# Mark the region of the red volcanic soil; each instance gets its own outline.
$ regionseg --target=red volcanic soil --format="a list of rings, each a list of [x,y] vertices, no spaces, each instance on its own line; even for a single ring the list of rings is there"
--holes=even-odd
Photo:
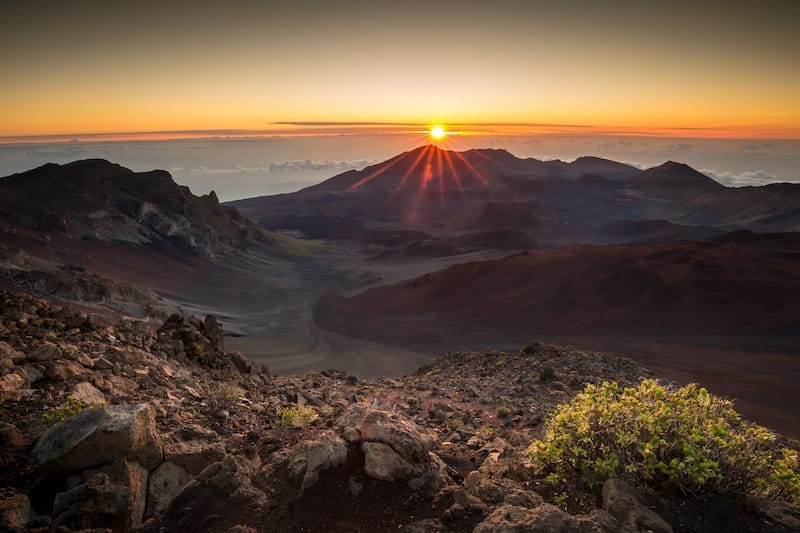
[[[314,316],[318,326],[341,333],[405,346],[422,345],[451,350],[468,346],[512,344],[539,339],[622,353],[639,360],[670,379],[700,382],[712,391],[741,400],[739,407],[747,416],[797,438],[800,416],[796,408],[800,399],[796,385],[800,373],[800,235],[755,236],[735,234],[715,242],[688,242],[597,247],[583,246],[525,252],[499,259],[458,265],[408,281],[372,289],[347,299],[330,295],[318,301]]]
[[[401,338],[413,340],[416,331],[428,339],[437,332],[442,336],[490,332],[496,336],[528,334],[635,335],[758,334],[765,329],[800,327],[800,260],[721,243],[701,242],[596,247],[582,246],[550,250],[524,252],[497,260],[462,264],[412,280],[377,288],[347,299],[327,297],[318,304],[315,318],[325,328],[385,340]]]
[[[0,230],[0,258],[17,250],[24,250],[25,254],[38,259],[82,267],[94,273],[107,278],[139,284],[164,293],[175,292],[187,284],[190,273],[208,263],[208,259],[193,253],[155,244],[145,246],[132,244],[72,239],[58,232],[42,231],[16,227],[13,231]]]

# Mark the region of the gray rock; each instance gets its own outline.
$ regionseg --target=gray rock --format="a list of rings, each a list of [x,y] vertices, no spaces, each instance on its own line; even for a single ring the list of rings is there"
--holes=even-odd
[[[58,360],[56,361],[51,361],[44,364],[44,372],[48,378],[54,381],[64,381],[72,377],[81,375],[85,372],[84,367],[74,361],[68,360]]]
[[[81,402],[86,407],[102,407],[106,405],[106,398],[101,392],[88,382],[81,382],[74,386],[68,396]]]
[[[750,510],[758,514],[772,522],[788,528],[789,530],[800,531],[800,506],[795,505],[785,502],[771,500],[767,498],[753,495],[747,496],[746,507]]]
[[[124,487],[129,490],[128,503],[128,526],[133,527],[141,525],[143,518],[147,501],[148,471],[137,463],[120,458],[111,464],[84,472],[84,476],[88,483],[97,472],[107,475],[111,484]]]
[[[92,368],[99,370],[108,370],[113,369],[114,365],[108,358],[104,356],[100,356],[92,361]]]
[[[25,387],[25,380],[17,374],[12,373],[0,377],[0,403],[8,401],[18,401],[22,399],[23,390]]]
[[[153,527],[153,531],[226,531],[235,526],[255,527],[258,531],[263,530],[262,522],[267,504],[266,495],[254,487],[248,476],[253,467],[241,458],[226,456],[223,460],[208,467],[194,480],[188,483],[168,507]]]
[[[239,372],[243,374],[252,373],[253,366],[250,360],[243,354],[239,352],[232,352],[228,355],[231,361],[234,366]]]
[[[619,523],[622,528],[631,528],[637,531],[651,531],[655,533],[672,533],[672,527],[657,514],[642,503],[641,493],[626,483],[618,479],[608,479],[603,486],[603,508],[611,514]]]
[[[0,449],[9,450],[18,450],[26,447],[28,443],[19,429],[13,424],[0,421]]]
[[[161,463],[163,455],[161,441],[156,431],[154,411],[148,403],[128,406],[113,406],[86,410],[52,427],[37,443],[33,450],[33,455],[45,473],[57,475],[67,475],[90,467],[112,462],[121,457],[137,462],[149,470]]]
[[[207,315],[205,318],[204,325],[205,333],[211,344],[211,347],[217,351],[224,352],[224,335],[222,326],[214,315]]]
[[[10,531],[23,526],[29,522],[32,516],[30,502],[28,496],[15,490],[14,488],[2,488],[0,491],[0,529]]]
[[[480,480],[476,483],[470,483],[469,492],[485,503],[491,505],[507,504],[519,507],[533,508],[543,504],[543,498],[534,492],[525,490],[518,483],[506,478],[486,478]]]
[[[389,482],[408,479],[420,473],[417,468],[406,460],[391,447],[391,446],[377,442],[365,442],[361,444],[364,455],[364,471],[371,478]]]
[[[10,345],[4,341],[0,341],[0,360],[9,360],[12,364],[17,365],[23,363],[25,360],[25,354],[15,349]]]
[[[302,491],[314,485],[318,480],[320,471],[340,465],[347,459],[347,445],[341,438],[334,433],[329,431],[322,434],[318,439],[301,443],[288,458],[288,470],[291,478],[300,481],[300,490]]]
[[[173,433],[169,438],[164,440],[164,459],[171,462],[184,469],[191,474],[198,474],[209,465],[221,460],[225,454],[224,444],[218,434],[212,430],[198,425],[192,425],[181,429]]]
[[[38,369],[37,366],[27,364],[19,367],[25,374],[29,383],[36,383],[42,380],[46,377],[43,372]]]
[[[364,404],[354,404],[340,418],[337,423],[345,441],[351,444],[359,444],[365,459],[365,473],[372,478],[384,481],[406,481],[409,486],[416,490],[421,490],[427,494],[435,493],[447,480],[446,468],[438,457],[429,451],[435,442],[434,435],[417,427],[414,423],[397,414],[371,408]]]
[[[181,491],[183,487],[193,479],[193,476],[184,469],[170,462],[164,462],[155,469],[150,475],[147,493],[147,503],[146,507],[145,518],[149,518],[163,512]]]
[[[95,474],[85,483],[79,485],[65,492],[57,494],[54,502],[53,513],[53,527],[64,527],[76,530],[106,528],[116,531],[123,531],[127,529],[129,512],[129,505],[130,490],[126,487],[110,483],[109,477],[104,474]]]
[[[495,509],[489,516],[474,528],[473,533],[577,533],[583,530],[573,516],[550,504],[544,503],[534,508],[530,508],[508,505],[504,505]]]
[[[113,347],[106,351],[105,357],[111,362],[115,363],[135,365],[143,365],[147,357],[146,353],[141,350],[129,347]]]
[[[428,452],[435,443],[436,437],[429,431],[421,429],[412,422],[397,414],[370,408],[364,404],[354,404],[340,418],[337,423],[342,431],[344,439],[350,443],[361,442],[378,442],[392,447],[398,454],[411,463],[427,460]]]
[[[51,342],[45,341],[30,352],[27,356],[27,361],[38,362],[42,362],[51,361],[62,358],[62,351],[57,345]]]
[[[78,363],[82,365],[83,367],[91,369],[94,368],[94,361],[86,354],[82,352],[77,352],[75,356],[74,360]]]

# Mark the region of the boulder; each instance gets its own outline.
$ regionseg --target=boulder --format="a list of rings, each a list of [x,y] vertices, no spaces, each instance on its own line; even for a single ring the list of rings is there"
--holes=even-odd
[[[364,457],[365,473],[371,478],[383,481],[406,481],[409,486],[432,496],[445,482],[446,468],[438,457],[429,451],[435,443],[434,435],[417,427],[414,423],[397,414],[371,408],[364,404],[354,404],[338,419],[337,424],[345,441],[352,445],[359,445]]]
[[[0,403],[8,401],[18,401],[22,399],[22,394],[25,387],[25,380],[17,374],[12,373],[0,377]]]
[[[364,455],[364,471],[371,478],[384,481],[394,481],[407,479],[414,476],[417,472],[414,466],[407,461],[390,446],[377,442],[365,442],[361,444]]]
[[[37,367],[41,365],[34,366],[34,365],[25,364],[18,368],[24,373],[23,378],[26,379],[30,383],[36,383],[42,380],[46,377]]]
[[[655,533],[672,533],[672,527],[643,503],[641,494],[631,486],[619,479],[609,479],[604,483],[602,492],[603,500],[603,508],[615,518],[623,529],[627,527],[637,531],[651,531]]]
[[[26,447],[28,443],[18,428],[13,424],[0,421],[0,449],[7,450],[18,450]]]
[[[86,407],[102,407],[106,405],[106,399],[104,395],[90,383],[86,382],[81,382],[74,386],[68,396],[82,403]]]
[[[86,354],[82,352],[79,352],[75,354],[74,360],[85,368],[92,369],[94,368],[95,364],[91,357]]]
[[[11,531],[24,526],[29,522],[32,516],[30,501],[28,496],[15,490],[14,488],[2,488],[0,491],[0,530]]]
[[[0,353],[0,376],[7,373],[14,369],[14,363],[10,356],[6,355],[7,354]]]
[[[163,512],[177,495],[181,492],[182,488],[194,478],[184,469],[171,462],[165,461],[154,470],[150,475],[147,491],[147,503],[146,507],[145,518],[149,518]]]
[[[15,349],[10,345],[4,341],[0,341],[0,361],[9,361],[15,365],[23,363],[25,360],[25,355],[21,352]]]
[[[44,372],[48,378],[54,381],[64,381],[72,377],[82,375],[85,371],[83,366],[74,361],[68,360],[56,360],[44,364]]]
[[[412,422],[397,414],[371,408],[365,404],[358,403],[352,406],[340,417],[337,423],[345,440],[350,443],[369,442],[377,442],[389,446],[402,457],[411,463],[427,460],[428,453],[435,443],[436,438],[431,432],[419,428]]]
[[[113,363],[136,365],[140,366],[144,364],[147,358],[147,354],[141,350],[129,347],[111,347],[106,352],[104,357]]]
[[[149,470],[161,463],[163,455],[161,441],[156,431],[154,411],[148,403],[128,406],[112,406],[104,408],[94,408],[81,412],[54,426],[39,440],[33,450],[34,457],[41,467],[43,472],[54,475],[67,475],[94,466],[110,463],[121,457],[137,462]]]
[[[112,484],[106,474],[99,473],[92,476],[84,483],[56,495],[53,508],[53,528],[65,527],[75,530],[106,528],[115,531],[126,531],[128,526],[130,489],[119,485]]]
[[[224,444],[218,434],[212,430],[199,425],[193,425],[179,429],[168,438],[164,440],[164,459],[182,468],[191,474],[196,475],[211,464],[221,460],[225,454]]]
[[[141,525],[143,518],[147,501],[148,471],[137,463],[128,461],[121,457],[111,464],[84,472],[84,477],[87,481],[98,472],[107,475],[111,484],[129,488],[128,505],[128,526],[133,527]]]
[[[346,461],[348,449],[345,441],[331,431],[323,433],[317,440],[303,442],[293,450],[287,461],[289,475],[291,479],[300,482],[300,488],[301,492],[315,484],[318,480],[320,471],[340,465]]]
[[[62,358],[62,351],[56,344],[45,341],[30,352],[27,356],[27,360],[33,362],[42,362],[51,361]]]
[[[473,533],[493,533],[497,532],[510,533],[576,533],[583,530],[576,518],[551,504],[544,503],[534,508],[530,508],[508,505],[504,505],[497,508],[484,520],[474,528]]]
[[[233,365],[239,372],[243,374],[252,373],[253,366],[251,361],[243,354],[239,352],[232,352],[228,354],[228,355]]]
[[[505,478],[473,478],[473,482],[469,486],[469,492],[486,504],[491,505],[497,505],[504,504],[530,508],[537,507],[543,503],[543,499],[535,492],[524,490],[522,486],[512,480]]]
[[[206,336],[209,340],[212,348],[217,351],[224,352],[224,335],[222,326],[214,315],[207,315],[203,324]]]
[[[753,495],[749,495],[746,500],[745,504],[747,509],[758,514],[773,523],[784,527],[791,531],[800,531],[800,506],[794,505],[786,502],[771,500],[764,497]]]
[[[253,467],[239,457],[226,456],[222,461],[215,463],[204,470],[194,480],[187,484],[155,523],[148,527],[145,531],[227,531],[235,525],[253,527],[260,531],[264,530],[264,526],[261,522],[267,505],[266,495],[254,487],[250,481],[249,474]]]

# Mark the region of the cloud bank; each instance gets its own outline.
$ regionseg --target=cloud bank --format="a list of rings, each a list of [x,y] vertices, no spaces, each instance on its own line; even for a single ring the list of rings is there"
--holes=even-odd
[[[354,169],[359,169],[381,162],[377,160],[360,159],[354,160],[307,160],[291,160],[271,162],[271,164],[260,166],[237,165],[230,167],[217,168],[204,166],[187,169],[180,167],[175,167],[171,169],[172,174],[197,176],[243,174],[262,174],[317,171],[334,172],[338,173]]]
[[[779,182],[785,182],[788,180],[783,180],[762,170],[757,170],[744,172],[737,174],[724,171],[719,171],[712,169],[701,169],[701,172],[712,178],[722,184],[731,187],[758,186]]]

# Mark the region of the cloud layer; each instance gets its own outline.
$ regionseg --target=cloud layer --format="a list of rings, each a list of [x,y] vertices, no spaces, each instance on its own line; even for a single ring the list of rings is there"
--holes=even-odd
[[[259,166],[236,165],[231,167],[217,168],[210,168],[206,166],[201,166],[189,169],[181,167],[173,167],[170,172],[177,175],[201,176],[210,175],[251,174],[263,174],[316,171],[333,172],[338,173],[353,169],[360,169],[379,162],[379,160],[360,159],[356,160],[292,160],[271,162],[267,165]]]
[[[761,170],[748,171],[737,174],[723,171],[719,171],[712,169],[702,169],[701,172],[712,178],[722,184],[731,187],[758,186],[784,181],[777,177],[769,174]]]

